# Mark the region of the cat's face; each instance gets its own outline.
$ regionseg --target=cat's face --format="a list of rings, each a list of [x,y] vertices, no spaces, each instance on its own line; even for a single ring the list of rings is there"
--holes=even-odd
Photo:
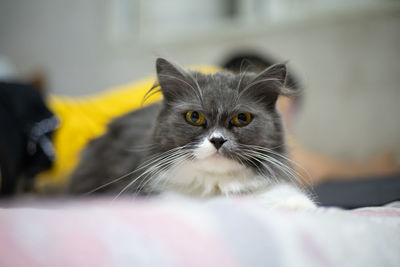
[[[277,160],[283,162],[276,154],[284,152],[284,139],[281,119],[275,107],[275,103],[285,80],[286,70],[284,65],[277,65],[257,75],[252,73],[233,74],[228,72],[220,72],[210,75],[206,75],[196,72],[184,71],[174,66],[164,59],[158,59],[157,64],[158,79],[164,98],[164,103],[156,124],[154,135],[155,142],[160,144],[159,151],[164,152],[172,150],[180,151],[185,157],[177,157],[177,159],[183,158],[181,165],[190,162],[193,172],[208,172],[220,177],[227,173],[241,172],[245,170],[249,173],[266,176],[278,168]],[[217,177],[215,182],[219,186]]]

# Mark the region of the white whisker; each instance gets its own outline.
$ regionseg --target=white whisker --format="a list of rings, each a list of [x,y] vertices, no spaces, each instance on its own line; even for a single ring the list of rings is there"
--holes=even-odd
[[[256,165],[255,166],[257,169],[262,175],[267,177],[272,176],[272,177],[275,182],[279,182],[279,179],[276,177],[275,172],[275,171],[266,164],[265,163],[265,162],[255,156],[250,153],[253,151],[243,151],[246,156],[250,159],[254,160],[261,164],[268,172],[269,173],[264,173],[264,170],[260,169],[260,167]]]
[[[254,150],[259,150],[264,152],[273,154],[284,159],[302,170],[307,174],[307,179],[300,179],[305,182],[309,180],[311,180],[311,176],[307,170],[305,168],[295,161],[275,151],[270,148],[260,147],[262,146],[250,145],[245,145],[247,146],[256,149]],[[302,177],[299,173],[295,171],[295,172],[298,177]],[[299,179],[296,179],[298,183],[299,181],[300,183]],[[294,171],[292,167],[291,169]]]
[[[168,175],[165,175],[161,177],[159,175],[164,172],[170,170],[171,165],[172,166],[177,167],[184,163],[186,160],[190,159],[190,155],[185,154],[180,157],[172,161],[169,166],[164,166],[161,168],[157,170],[152,174],[152,178],[156,178],[153,180],[154,179],[149,179],[140,187],[138,187],[137,193],[141,192],[145,186],[149,184],[150,182],[153,183],[149,186],[153,189],[150,190],[153,191],[161,184],[160,190],[165,185],[168,183],[169,179],[168,180]]]
[[[172,153],[180,150],[188,146],[189,144],[184,146],[178,147],[156,155],[145,161],[136,169],[108,182],[93,189],[85,193],[84,195],[88,195],[93,193],[112,184],[113,184],[122,180],[137,172],[142,170],[148,167],[155,162],[157,162],[165,156]]]
[[[168,151],[162,154],[166,154],[167,152],[171,153],[165,157],[157,157],[156,161],[152,163],[147,164],[148,167],[144,172],[129,183],[121,190],[113,200],[115,200],[122,194],[137,181],[141,178],[143,177],[147,177],[148,174],[152,176],[150,177],[151,179],[154,175],[150,174],[152,174],[157,168],[169,166],[172,164],[170,163],[175,161],[174,160],[178,159],[184,155],[179,153],[181,149],[182,150],[183,146],[175,149],[171,149],[175,151]],[[183,153],[188,153],[186,152],[180,152]]]

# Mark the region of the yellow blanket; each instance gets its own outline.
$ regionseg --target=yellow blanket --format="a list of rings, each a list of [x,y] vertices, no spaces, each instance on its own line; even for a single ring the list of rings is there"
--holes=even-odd
[[[79,160],[79,154],[88,142],[92,139],[99,136],[105,132],[107,124],[113,119],[119,116],[131,111],[161,100],[162,96],[160,93],[153,95],[143,103],[143,99],[148,90],[152,87],[155,81],[155,77],[149,77],[126,85],[113,88],[97,95],[77,98],[54,96],[50,96],[48,100],[48,106],[58,117],[60,121],[60,126],[56,131],[53,139],[57,157],[51,169],[39,174],[36,181],[36,186],[39,191],[49,187],[54,188],[62,188],[66,183],[71,172],[72,172]],[[200,66],[191,68],[206,73],[214,73],[219,68],[210,66]]]

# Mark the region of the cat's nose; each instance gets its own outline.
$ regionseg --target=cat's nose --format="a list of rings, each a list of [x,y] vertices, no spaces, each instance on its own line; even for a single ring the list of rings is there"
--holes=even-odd
[[[224,144],[227,140],[221,137],[214,137],[210,139],[210,142],[214,145],[217,150]]]

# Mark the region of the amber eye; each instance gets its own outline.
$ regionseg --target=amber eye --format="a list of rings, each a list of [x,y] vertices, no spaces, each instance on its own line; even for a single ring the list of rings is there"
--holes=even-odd
[[[204,124],[205,120],[204,115],[201,113],[200,112],[191,110],[192,111],[188,111],[185,116],[187,122],[191,124],[192,125],[196,126],[200,126]]]
[[[247,125],[251,122],[252,116],[250,113],[246,112],[244,113],[240,113],[236,115],[232,118],[232,124],[238,127],[242,127]]]

